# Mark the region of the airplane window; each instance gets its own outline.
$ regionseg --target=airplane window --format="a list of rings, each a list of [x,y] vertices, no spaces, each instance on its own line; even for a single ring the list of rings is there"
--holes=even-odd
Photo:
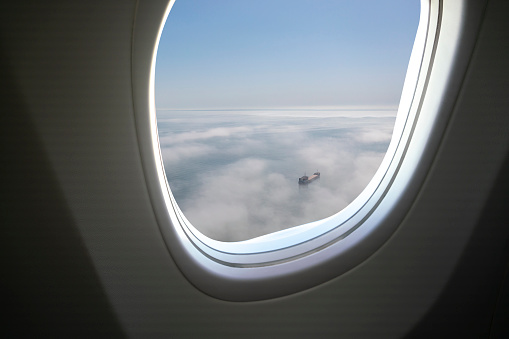
[[[155,82],[155,95],[159,141],[168,184],[183,214],[198,231],[209,238],[221,241],[237,241],[250,239],[332,216],[347,207],[363,190],[377,172],[391,140],[406,72],[419,21],[420,2],[416,0],[328,1],[295,0],[233,1],[186,0],[174,2],[158,46]]]
[[[421,0],[419,9],[412,1],[276,1],[170,1],[161,15],[140,4],[133,42],[133,102],[143,170],[155,217],[169,253],[189,282],[208,295],[224,300],[243,301],[263,300],[299,292],[345,273],[368,258],[388,240],[408,213],[432,163],[451,114],[453,102],[447,94],[455,90],[464,60],[459,57],[468,23],[463,15],[467,3]],[[142,46],[154,46],[149,52]]]

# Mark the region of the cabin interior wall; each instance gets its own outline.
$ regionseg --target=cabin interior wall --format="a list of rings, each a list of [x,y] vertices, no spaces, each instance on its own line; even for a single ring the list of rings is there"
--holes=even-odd
[[[233,303],[210,298],[189,284],[171,258],[160,235],[145,184],[135,130],[131,92],[131,37],[136,3],[132,1],[92,1],[69,4],[61,1],[3,2],[0,6],[2,105],[1,123],[2,153],[1,225],[2,297],[9,312],[2,320],[4,334],[36,333],[123,336],[172,335],[193,336],[210,334],[295,337],[323,335],[333,337],[399,337],[408,332],[413,337],[442,333],[490,334],[503,332],[504,306],[497,299],[507,294],[507,279],[503,282],[508,256],[507,164],[509,119],[508,78],[509,5],[503,0],[489,0],[480,37],[450,123],[434,165],[414,206],[391,239],[369,259],[343,276],[298,294],[261,302]],[[154,1],[152,5],[164,10],[166,1]]]

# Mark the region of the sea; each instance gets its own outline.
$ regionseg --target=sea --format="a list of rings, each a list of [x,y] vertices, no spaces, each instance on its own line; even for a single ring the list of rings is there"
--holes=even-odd
[[[168,183],[179,206],[191,223],[202,233],[216,240],[227,241],[244,240],[325,218],[339,212],[358,196],[374,175],[386,152],[392,135],[397,110],[393,108],[332,108],[328,109],[290,108],[284,109],[205,110],[157,110],[157,121],[160,145]],[[304,175],[310,175],[320,171],[320,179],[305,185],[298,185],[298,178]]]

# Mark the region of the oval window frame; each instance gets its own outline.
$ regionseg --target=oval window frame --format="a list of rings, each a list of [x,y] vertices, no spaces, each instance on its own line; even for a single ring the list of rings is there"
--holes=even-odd
[[[420,20],[404,85],[393,134],[388,150],[377,172],[363,192],[347,207],[333,216],[318,221],[244,241],[230,243],[213,240],[203,235],[191,225],[177,205],[167,182],[158,140],[154,93],[155,66],[159,39],[174,1],[164,0],[146,7],[139,2],[133,26],[132,59],[133,106],[142,164],[154,214],[170,254],[186,278],[201,291],[215,298],[232,301],[251,301],[268,299],[301,291],[341,275],[362,262],[384,244],[394,232],[409,210],[430,167],[454,104],[455,94],[459,87],[458,79],[463,77],[467,62],[459,59],[459,50],[472,47],[463,41],[476,38],[465,29],[468,15],[477,15],[470,2],[447,4],[442,0],[421,0]]]

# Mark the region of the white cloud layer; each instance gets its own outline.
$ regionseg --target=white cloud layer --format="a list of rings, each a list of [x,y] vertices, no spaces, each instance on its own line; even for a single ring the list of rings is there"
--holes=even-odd
[[[204,234],[214,239],[226,241],[244,240],[276,231],[327,217],[338,212],[354,200],[371,179],[380,164],[391,136],[394,119],[360,119],[334,120],[330,118],[295,120],[280,117],[269,121],[263,119],[256,123],[226,127],[210,126],[206,129],[197,121],[196,131],[184,131],[174,126],[176,132],[160,131],[166,133],[161,139],[162,152],[170,185],[181,208],[193,225]],[[306,172],[310,174],[317,170],[321,172],[320,180],[303,187],[298,185],[298,178]]]
[[[192,143],[183,145],[162,147],[161,151],[165,164],[170,165],[174,165],[178,166],[178,164],[185,160],[192,158],[198,157],[213,153],[217,151],[215,147],[209,145],[196,143]]]
[[[220,137],[225,138],[233,136],[233,135],[247,133],[251,132],[251,128],[244,126],[236,127],[224,128],[226,127],[213,128],[202,131],[193,131],[181,133],[174,135],[161,137],[160,140],[161,145],[168,145],[181,143],[186,142],[190,142],[203,140]]]

